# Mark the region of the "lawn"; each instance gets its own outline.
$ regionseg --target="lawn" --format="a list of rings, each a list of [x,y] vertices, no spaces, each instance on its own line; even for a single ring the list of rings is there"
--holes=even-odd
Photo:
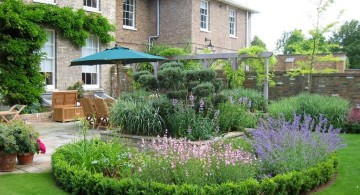
[[[8,174],[0,176],[0,194],[13,195],[44,195],[42,194],[63,195],[68,194],[56,186],[55,180],[52,177],[51,173],[49,171],[48,173],[28,174]]]
[[[347,146],[341,150],[338,154],[339,160],[339,172],[337,176],[336,181],[330,186],[325,188],[320,192],[314,194],[337,194],[335,195],[342,194],[360,194],[360,181],[359,177],[360,173],[360,151],[359,153],[360,145],[360,134],[347,134],[343,136],[346,140]],[[50,173],[42,173],[40,174],[16,174],[0,175],[0,190],[1,194],[15,195],[30,194],[34,194],[38,195],[51,193],[52,195],[63,194],[68,194],[58,188]]]
[[[315,194],[319,195],[325,195],[334,194],[338,195],[347,194],[351,195],[356,194],[360,194],[360,151],[359,153],[360,145],[360,134],[345,134],[344,137],[346,141],[347,145],[346,147],[339,151],[338,155],[339,159],[339,171],[335,183],[328,187],[319,192]]]

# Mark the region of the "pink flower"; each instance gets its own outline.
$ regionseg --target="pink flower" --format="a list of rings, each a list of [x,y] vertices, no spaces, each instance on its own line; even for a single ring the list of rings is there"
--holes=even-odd
[[[45,152],[46,154],[46,147],[44,143],[38,138],[37,141],[39,145],[40,153],[44,154]]]

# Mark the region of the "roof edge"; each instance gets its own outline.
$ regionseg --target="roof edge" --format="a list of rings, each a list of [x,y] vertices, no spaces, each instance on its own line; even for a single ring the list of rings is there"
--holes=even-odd
[[[252,8],[248,6],[238,2],[234,0],[217,0],[220,2],[233,6],[237,8],[243,9],[244,10],[249,11],[253,13],[259,13],[259,11]]]

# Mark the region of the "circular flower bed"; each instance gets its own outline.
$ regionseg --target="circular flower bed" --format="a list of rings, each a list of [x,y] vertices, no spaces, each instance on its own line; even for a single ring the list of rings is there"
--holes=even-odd
[[[136,151],[115,142],[107,143],[97,140],[84,140],[76,143],[62,146],[52,155],[52,165],[54,176],[64,190],[78,194],[196,194],[285,194],[289,193],[296,194],[303,193],[328,181],[336,173],[337,161],[333,153],[342,146],[338,133],[339,130],[327,125],[326,120],[321,118],[317,124],[308,116],[295,116],[294,121],[289,122],[282,118],[262,121],[257,129],[251,132],[251,137],[246,140],[242,139],[234,141],[213,141],[201,146],[183,139],[161,138],[159,137],[149,144],[144,144],[141,151]]]

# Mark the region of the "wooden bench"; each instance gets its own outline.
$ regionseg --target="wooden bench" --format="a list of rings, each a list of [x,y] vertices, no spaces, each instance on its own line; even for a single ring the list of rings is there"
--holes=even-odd
[[[54,111],[53,117],[54,121],[59,122],[64,122],[73,121],[84,117],[83,111],[81,107],[77,106],[77,90],[68,90],[66,91],[59,91],[53,92],[52,97],[52,101],[53,113]]]

